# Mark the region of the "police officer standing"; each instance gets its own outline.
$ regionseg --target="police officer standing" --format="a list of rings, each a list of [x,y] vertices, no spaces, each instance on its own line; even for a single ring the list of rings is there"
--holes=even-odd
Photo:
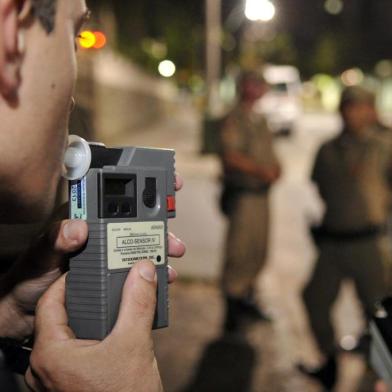
[[[221,203],[223,212],[227,215],[229,222],[225,251],[225,255],[222,279],[222,286],[226,304],[226,316],[224,326],[226,332],[237,331],[244,319],[257,320],[266,320],[265,316],[254,302],[253,293],[255,283],[257,276],[264,264],[267,252],[269,224],[269,190],[271,186],[280,176],[280,166],[273,150],[271,133],[264,118],[253,111],[255,102],[263,95],[267,88],[262,76],[255,72],[246,72],[241,75],[238,85],[239,93],[239,103],[229,114],[221,131],[221,157],[224,175],[223,182],[223,190]]]
[[[304,301],[308,312],[310,323],[320,350],[326,360],[320,368],[311,371],[301,367],[302,372],[319,380],[328,390],[334,386],[337,377],[336,350],[330,313],[344,279],[352,279],[366,318],[372,314],[375,302],[383,298],[385,294],[385,271],[383,262],[386,255],[383,245],[390,204],[390,189],[392,173],[391,144],[369,125],[369,113],[374,102],[374,95],[361,87],[349,87],[344,90],[341,98],[340,111],[344,125],[342,133],[322,146],[317,155],[312,176],[326,207],[322,225],[314,231],[314,237],[319,251],[319,255],[312,276],[303,293]]]

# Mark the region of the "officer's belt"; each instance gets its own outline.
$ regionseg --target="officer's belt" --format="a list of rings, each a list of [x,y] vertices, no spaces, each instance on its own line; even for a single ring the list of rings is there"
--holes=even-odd
[[[386,225],[369,225],[369,226],[354,230],[340,231],[332,230],[324,226],[317,227],[313,227],[311,230],[313,237],[316,241],[325,240],[325,241],[348,242],[360,240],[371,239],[379,236],[386,233],[387,229]]]
[[[226,191],[231,193],[232,194],[240,195],[243,194],[257,194],[262,195],[267,194],[270,188],[270,184],[264,184],[257,187],[252,187],[227,181],[225,181],[223,185],[225,185],[223,187]]]

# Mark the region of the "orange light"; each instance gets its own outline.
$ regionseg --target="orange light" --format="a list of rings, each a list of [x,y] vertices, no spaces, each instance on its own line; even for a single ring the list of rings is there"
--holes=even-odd
[[[79,38],[79,43],[82,48],[87,49],[93,48],[96,44],[97,40],[95,35],[93,32],[89,31],[84,31],[80,33]]]
[[[96,40],[96,42],[93,47],[96,49],[100,49],[104,47],[105,46],[107,42],[107,38],[106,38],[105,34],[99,31],[95,31],[94,33]]]

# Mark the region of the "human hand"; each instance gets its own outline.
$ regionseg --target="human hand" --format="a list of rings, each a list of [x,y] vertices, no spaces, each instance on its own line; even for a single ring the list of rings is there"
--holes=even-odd
[[[23,255],[17,260],[9,272],[1,278],[0,286],[1,290],[0,311],[0,336],[22,340],[33,333],[34,313],[37,301],[46,289],[60,276],[65,264],[65,255],[79,249],[87,241],[88,229],[86,222],[73,220],[66,220],[55,223],[49,231],[44,235]]]
[[[85,243],[88,233],[87,222],[76,220],[65,220],[56,226],[48,237],[44,237],[22,258],[18,260],[14,268],[2,278],[0,285],[2,292],[6,292],[0,300],[0,336],[21,340],[33,334],[34,314],[37,301],[48,287],[60,276],[65,263],[65,255],[76,251]],[[170,257],[181,257],[185,252],[185,247],[182,241],[169,232],[169,247],[168,252]],[[169,266],[169,283],[173,282],[177,276],[176,271]]]
[[[171,257],[178,258],[182,257],[185,253],[186,250],[185,245],[180,239],[176,237],[173,233],[169,232],[169,236],[168,255]],[[177,192],[181,190],[183,186],[183,180],[181,176],[177,175],[176,176],[176,180],[175,189]],[[177,275],[175,271],[170,267],[169,268],[169,279],[170,279],[174,280]]]
[[[282,175],[282,167],[280,165],[276,165],[273,169],[274,181],[280,180],[279,179]]]
[[[383,381],[380,380],[376,382],[375,389],[374,391],[377,392],[390,392],[391,390],[389,386]]]
[[[155,268],[152,263],[143,261],[136,264],[131,270],[124,284],[118,319],[111,333],[102,341],[78,340],[69,327],[65,307],[65,277],[63,276],[55,282],[39,300],[35,325],[35,342],[30,361],[30,367],[26,374],[26,383],[35,392],[47,391],[70,392],[112,392],[133,391],[154,392],[163,390],[153,348],[151,329],[155,311],[157,278]]]
[[[88,238],[88,227],[85,221],[79,220],[64,220],[54,224],[51,229],[36,242],[27,253],[17,260],[11,271],[2,277],[0,281],[0,336],[21,340],[33,334],[34,314],[37,301],[47,288],[60,276],[66,265],[66,255],[76,251],[82,247]],[[173,234],[169,232],[168,256],[173,257],[182,257],[185,252],[185,245]],[[168,266],[170,284],[178,277],[176,271]],[[176,191],[180,190],[184,184],[180,176],[176,176]]]
[[[274,166],[272,167],[259,167],[258,173],[257,173],[260,180],[267,183],[268,184],[272,184],[278,180],[280,178],[281,174],[281,168],[278,166]]]

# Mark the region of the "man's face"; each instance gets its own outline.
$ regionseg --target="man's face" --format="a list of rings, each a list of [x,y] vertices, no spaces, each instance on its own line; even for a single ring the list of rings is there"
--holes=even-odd
[[[51,211],[61,170],[68,132],[68,119],[76,75],[75,41],[87,12],[84,0],[57,0],[54,30],[48,34],[36,18],[28,23],[22,23],[18,26],[20,35],[24,37],[25,47],[20,67],[20,84],[17,90],[17,104],[3,107],[0,99],[0,112],[2,119],[0,126],[0,151],[4,159],[0,159],[0,172],[4,170],[4,177],[7,172],[4,168],[8,162],[9,170],[18,172],[9,186],[8,192],[15,194],[20,205],[26,207],[25,216],[27,211],[33,212],[32,220],[47,216]],[[4,193],[8,190],[0,189]]]
[[[257,79],[250,78],[242,82],[242,95],[245,100],[253,102],[262,97],[267,90],[266,84]]]
[[[370,103],[362,102],[353,103],[347,106],[344,111],[344,117],[348,130],[354,134],[361,134],[368,129],[371,124],[371,120],[372,106]]]

